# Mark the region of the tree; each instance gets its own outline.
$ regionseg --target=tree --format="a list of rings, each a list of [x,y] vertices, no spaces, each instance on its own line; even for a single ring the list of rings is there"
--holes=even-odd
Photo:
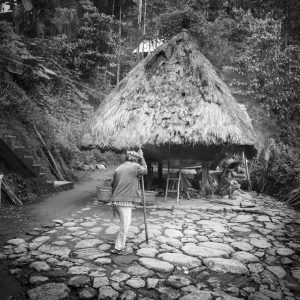
[[[113,27],[117,24],[112,17],[99,12],[90,0],[82,0],[80,3],[83,9],[83,14],[81,20],[81,24],[78,30],[78,34],[74,49],[77,57],[77,62],[79,69],[82,73],[84,78],[92,80],[94,78],[98,78],[105,70],[107,65],[115,60],[114,50],[116,45],[117,37]]]

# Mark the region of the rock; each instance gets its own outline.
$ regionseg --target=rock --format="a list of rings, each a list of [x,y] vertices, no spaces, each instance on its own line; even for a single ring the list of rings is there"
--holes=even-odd
[[[159,279],[155,278],[147,278],[147,289],[155,288],[157,285],[159,281]]]
[[[164,294],[159,298],[162,299],[168,299],[173,300],[178,299],[181,295],[179,291],[178,290],[171,287],[168,287],[162,286],[156,289],[161,293],[162,294]]]
[[[192,256],[203,258],[212,257],[229,257],[229,256],[228,252],[221,250],[203,247],[197,246],[193,244],[189,244],[182,247],[182,251],[186,254]]]
[[[109,254],[100,250],[93,248],[89,248],[85,249],[81,249],[74,252],[75,257],[88,260],[94,260],[97,258],[102,257],[109,256]]]
[[[287,248],[278,248],[277,250],[277,254],[283,256],[289,256],[294,254],[295,252],[294,250]]]
[[[171,238],[163,236],[159,236],[155,239],[159,242],[163,244],[171,245],[172,247],[179,248],[183,246],[182,242],[177,239],[173,238]]]
[[[262,265],[263,264],[257,263],[251,263],[247,265],[249,270],[251,271],[249,272],[255,273],[259,273],[263,271],[264,269]]]
[[[203,226],[203,229],[210,229],[216,232],[223,233],[228,233],[230,232],[226,229],[224,224],[215,221],[207,220],[201,220],[196,223],[199,224]]]
[[[232,221],[237,223],[241,222],[242,223],[247,223],[252,221],[253,219],[252,215],[239,215],[234,219]]]
[[[136,299],[136,295],[133,291],[127,290],[121,294],[119,298],[121,300],[134,300]]]
[[[216,258],[206,258],[205,260],[204,258],[204,263],[207,267],[213,271],[225,273],[244,274],[249,274],[249,272],[246,266],[240,262],[232,259]]]
[[[56,241],[52,243],[52,245],[57,246],[63,246],[67,244],[67,242],[65,241]]]
[[[42,283],[49,280],[49,278],[44,276],[32,276],[31,278],[30,276],[29,283],[33,285],[34,285]]]
[[[54,269],[46,273],[47,275],[47,276],[56,278],[57,277],[63,277],[67,275],[67,274],[66,270],[57,268]]]
[[[134,277],[130,279],[125,283],[129,286],[133,288],[137,289],[141,288],[145,286],[145,281],[142,279],[138,277]]]
[[[202,247],[215,249],[224,251],[229,253],[230,254],[234,252],[234,249],[230,246],[226,244],[222,243],[210,242],[200,242],[202,243],[198,243],[198,246]]]
[[[245,234],[251,233],[251,229],[243,227],[235,226],[234,225],[231,229],[234,231]]]
[[[86,287],[82,289],[79,293],[79,298],[82,299],[92,299],[96,297],[97,293],[97,292],[94,288],[90,287]]]
[[[118,292],[111,287],[109,286],[104,286],[99,289],[99,291],[98,300],[116,300],[118,296]]]
[[[197,291],[196,292],[200,291],[199,290],[196,286],[192,285],[188,285],[188,286],[183,287],[182,286],[181,291],[189,293]]]
[[[62,225],[65,227],[73,227],[77,225],[75,222],[70,222],[72,221],[68,222],[67,222]]]
[[[285,265],[289,265],[293,263],[293,262],[290,258],[286,257],[282,257],[280,261],[281,261],[281,264]]]
[[[251,300],[271,300],[271,298],[259,292],[254,292],[256,293],[251,294],[248,299]]]
[[[73,277],[69,280],[68,285],[75,287],[80,287],[90,283],[90,278],[86,276],[82,275],[78,275]]]
[[[49,265],[47,263],[39,261],[35,261],[37,262],[33,262],[29,267],[36,270],[38,272],[49,271],[51,269]]]
[[[86,171],[91,170],[91,166],[86,164],[85,163],[82,167],[82,170]]]
[[[252,245],[258,248],[264,248],[262,249],[270,248],[272,245],[266,241],[265,240],[257,239],[251,239],[250,242]]]
[[[238,252],[233,253],[232,258],[246,264],[251,263],[259,262],[259,259],[255,256],[254,255],[247,252],[242,251],[238,251]]]
[[[267,266],[267,269],[277,276],[277,278],[281,279],[285,277],[286,275],[286,273],[284,269],[280,266]]]
[[[187,230],[183,230],[185,231],[183,232],[185,236],[191,236],[192,237],[197,235],[198,233],[198,231],[190,229],[185,229]]]
[[[119,226],[114,225],[109,227],[105,230],[105,234],[110,235],[116,234],[119,230]]]
[[[96,164],[96,169],[101,170],[105,170],[106,168],[104,164]]]
[[[298,267],[294,268],[291,272],[293,277],[299,281],[300,281],[300,267]]]
[[[80,226],[87,227],[93,227],[97,225],[97,222],[95,221],[90,221],[88,222],[84,222],[79,224]]]
[[[260,222],[270,222],[271,221],[269,217],[270,216],[263,215],[261,215],[257,217],[256,220]]]
[[[64,257],[68,257],[71,251],[69,248],[65,247],[53,246],[47,245],[43,245],[41,246],[37,249],[41,252],[53,255]]]
[[[22,254],[20,253],[25,254],[26,251],[27,253],[27,249],[21,246],[17,246],[19,247],[15,247],[13,250],[13,252],[17,254]]]
[[[249,251],[253,249],[252,245],[249,245],[251,244],[244,242],[240,242],[239,241],[231,243],[231,245],[232,247],[242,251]]]
[[[243,201],[240,203],[240,207],[243,208],[249,208],[254,207],[257,205],[255,203],[248,201]]]
[[[109,285],[109,281],[107,277],[105,276],[101,277],[95,277],[93,283],[93,287],[95,288],[99,288],[103,286]]]
[[[197,291],[193,292],[178,299],[181,300],[213,300],[213,298],[210,292],[206,291]]]
[[[172,275],[171,276],[170,275],[166,281],[166,284],[175,288],[179,288],[190,285],[191,281],[187,278],[182,276]]]
[[[60,225],[62,225],[64,223],[63,220],[59,219],[55,219],[51,221]]]
[[[260,289],[259,292],[264,295],[270,297],[272,299],[277,300],[281,300],[282,298],[282,293],[278,292],[271,291],[266,289]]]
[[[145,267],[149,269],[151,269],[155,271],[164,273],[165,272],[172,272],[174,268],[175,267],[171,264],[167,262],[151,258],[140,258],[139,261],[140,264]]]
[[[194,257],[189,256],[184,254],[178,253],[164,253],[158,255],[159,258],[172,264],[176,266],[184,266],[188,268],[194,268],[200,266],[201,266],[201,261],[198,259]]]
[[[111,264],[111,262],[112,262],[110,258],[98,258],[93,262],[97,265],[100,265]]]
[[[115,274],[110,277],[110,280],[117,282],[121,282],[127,280],[130,276],[127,274],[121,272],[116,274]],[[131,271],[131,275],[135,275],[136,274],[132,274],[136,272],[132,272]],[[141,277],[142,273],[141,275],[142,272],[138,272],[136,273],[141,273],[139,274]],[[141,271],[140,269],[139,271]]]
[[[165,236],[171,238],[182,238],[184,236],[182,232],[178,230],[174,229],[166,229],[164,233]]]
[[[111,245],[107,244],[102,244],[97,248],[102,251],[106,251],[111,248]]]
[[[24,244],[26,244],[25,240],[20,238],[14,238],[16,239],[11,239],[7,241],[7,244],[17,246]]]
[[[137,255],[139,256],[148,257],[154,257],[160,252],[157,249],[153,248],[142,248],[137,251]]]
[[[68,299],[70,291],[68,287],[63,283],[48,283],[29,290],[27,292],[29,299],[34,300],[53,300]]]
[[[153,275],[154,273],[154,272],[143,267],[139,265],[133,265],[135,266],[131,266],[125,269],[125,272],[129,274],[129,275],[136,276],[145,277],[149,277]]]
[[[104,242],[98,239],[85,239],[83,240],[82,240],[75,245],[74,248],[75,249],[88,248],[92,248]]]
[[[73,275],[83,275],[88,274],[88,273],[90,269],[82,266],[74,266],[70,268],[69,267],[68,274]]]

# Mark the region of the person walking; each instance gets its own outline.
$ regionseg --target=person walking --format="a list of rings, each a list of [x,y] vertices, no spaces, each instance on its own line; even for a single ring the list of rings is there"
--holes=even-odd
[[[139,178],[147,173],[147,166],[141,149],[139,152],[131,151],[127,151],[125,158],[125,162],[122,164],[115,170],[112,183],[112,203],[113,207],[117,210],[120,220],[120,226],[118,235],[116,240],[114,249],[110,252],[117,254],[126,254],[126,239],[128,230],[131,223],[131,218],[133,203],[140,202],[139,185]]]

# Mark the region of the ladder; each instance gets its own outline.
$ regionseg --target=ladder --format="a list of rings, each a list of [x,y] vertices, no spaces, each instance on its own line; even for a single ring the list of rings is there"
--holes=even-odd
[[[181,168],[179,171],[178,178],[176,178],[170,177],[169,166],[168,164],[168,171],[166,187],[165,196],[165,204],[167,201],[168,193],[177,193],[176,200],[177,205],[179,202],[180,193],[181,181]]]

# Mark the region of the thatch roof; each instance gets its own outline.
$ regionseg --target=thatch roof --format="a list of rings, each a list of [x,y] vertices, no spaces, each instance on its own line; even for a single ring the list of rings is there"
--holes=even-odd
[[[183,149],[182,154],[187,153],[187,149],[199,154],[199,150],[204,150],[211,146],[218,151],[223,147],[233,147],[241,146],[247,150],[248,156],[252,156],[255,152],[255,134],[249,118],[246,112],[242,110],[226,85],[219,77],[211,64],[199,50],[198,46],[187,31],[183,31],[151,53],[134,68],[128,74],[106,98],[100,106],[95,115],[86,126],[82,142],[83,146],[97,146],[101,148],[121,150],[125,149],[136,148],[140,145],[142,136],[144,148],[150,151],[173,149]]]

